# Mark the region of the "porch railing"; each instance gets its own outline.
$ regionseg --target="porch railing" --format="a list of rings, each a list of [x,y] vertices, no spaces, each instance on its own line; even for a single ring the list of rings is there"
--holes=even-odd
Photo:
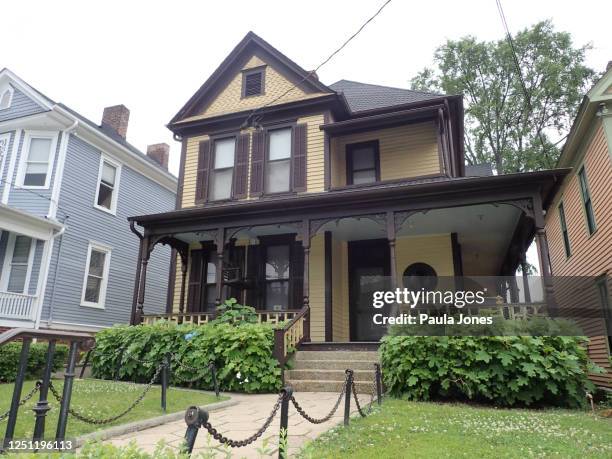
[[[37,296],[8,292],[0,292],[0,317],[4,318],[28,320],[32,318],[33,310],[33,306]]]
[[[161,320],[165,320],[170,322],[187,324],[200,325],[206,324],[214,318],[214,314],[210,312],[195,312],[191,313],[176,313],[154,314],[144,314],[144,324],[151,324]],[[264,322],[274,324],[278,324],[292,319],[300,313],[300,310],[296,309],[294,310],[273,311],[269,310],[257,310],[258,323]]]
[[[309,316],[310,308],[306,305],[286,324],[282,327],[274,330],[274,356],[282,366],[287,362],[289,353],[299,345],[303,340],[309,336]]]

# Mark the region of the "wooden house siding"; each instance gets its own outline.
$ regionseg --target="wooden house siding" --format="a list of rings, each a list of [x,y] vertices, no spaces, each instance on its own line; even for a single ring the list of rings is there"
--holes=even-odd
[[[318,127],[324,123],[324,114],[318,114],[312,116],[304,117],[298,119],[298,123],[307,123],[307,192],[319,192],[324,191],[324,170],[325,166],[324,157],[324,147],[325,137],[323,132]]]
[[[345,241],[332,240],[332,331],[332,335],[333,341],[347,342],[350,340],[349,323],[349,307],[348,268],[348,247]]]
[[[18,89],[14,88],[11,104],[9,108],[0,111],[0,122],[37,114],[47,110],[41,106]]]
[[[396,263],[398,278],[401,278],[405,269],[411,264],[419,262],[426,263],[434,268],[438,276],[454,276],[454,271],[452,253],[451,237],[449,233],[440,235],[405,237],[396,239]]]
[[[600,120],[596,124],[591,133],[585,140],[582,155],[572,174],[566,178],[565,182],[550,208],[546,220],[546,226],[553,276],[589,276],[612,275],[612,201],[610,197],[610,178],[612,174],[612,163],[606,138]],[[604,325],[600,322],[588,324],[589,329],[585,330],[591,335],[602,334],[591,339],[589,345],[589,354],[595,363],[607,369],[608,375],[592,375],[591,379],[612,388],[612,371],[608,360],[609,352]],[[589,235],[579,182],[577,174],[583,164],[585,168],[591,194],[596,226],[595,234]],[[571,250],[571,256],[566,258],[560,223],[558,205],[563,201]],[[608,291],[612,292],[612,282],[608,282]]]
[[[187,140],[187,144],[185,154],[184,170],[182,192],[182,208],[195,206],[196,181],[197,175],[198,159],[199,145],[200,141],[209,139],[208,135],[189,137]]]

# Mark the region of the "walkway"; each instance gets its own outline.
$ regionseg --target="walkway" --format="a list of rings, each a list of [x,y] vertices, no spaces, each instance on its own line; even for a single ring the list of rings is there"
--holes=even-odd
[[[242,440],[254,433],[265,421],[278,397],[274,394],[251,395],[239,394],[231,394],[232,399],[240,403],[210,413],[209,421],[220,433],[234,440]],[[144,451],[153,452],[157,443],[162,439],[170,446],[178,448],[184,439],[187,424],[182,420],[145,430],[124,435],[108,440],[108,442],[117,445],[125,445],[134,440]],[[334,416],[328,421],[322,424],[311,424],[298,414],[294,406],[289,404],[289,422],[288,433],[289,455],[293,456],[304,444],[343,421],[344,401],[343,399]],[[262,437],[249,446],[232,449],[232,457],[241,458],[262,458],[263,444],[267,441],[266,451],[274,457],[277,456],[280,416],[280,409],[271,425]],[[338,398],[338,393],[300,392],[295,394],[296,400],[309,415],[316,418],[321,418],[329,412]],[[200,429],[194,450],[194,455],[218,447],[219,443],[210,437],[205,429]],[[360,398],[364,404],[369,401],[369,396],[360,393]],[[353,416],[357,413],[353,399],[351,405]],[[226,457],[220,453],[217,457]]]

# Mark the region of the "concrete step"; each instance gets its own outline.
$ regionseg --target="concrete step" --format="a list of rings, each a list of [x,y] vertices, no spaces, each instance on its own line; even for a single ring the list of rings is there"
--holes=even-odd
[[[331,381],[342,381],[345,377],[345,370],[331,370],[309,369],[296,369],[286,371],[286,378],[293,381],[306,380]],[[353,374],[355,382],[372,382],[374,379],[374,370],[355,370]]]
[[[352,351],[348,350],[330,351],[300,351],[302,350],[296,352],[295,356],[295,360],[329,360],[352,361],[378,361],[378,353],[375,351]]]
[[[343,371],[348,368],[355,370],[369,370],[374,371],[374,364],[379,362],[376,360],[369,361],[363,360],[352,361],[340,360],[295,360],[293,368],[297,370],[307,369],[326,370],[341,370]]]
[[[344,383],[344,380],[332,381],[308,380],[286,380],[286,384],[290,385],[295,392],[340,392]],[[373,388],[370,382],[355,381],[355,387],[358,394],[363,394],[368,396],[367,398],[361,398],[360,402],[365,403],[369,402],[369,395],[372,393]]]

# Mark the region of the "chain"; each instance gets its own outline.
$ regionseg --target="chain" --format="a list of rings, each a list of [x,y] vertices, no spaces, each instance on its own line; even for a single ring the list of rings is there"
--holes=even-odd
[[[18,406],[19,407],[23,406],[28,401],[29,401],[40,388],[42,383],[40,382],[42,381],[37,381],[34,387],[26,394],[24,398],[19,401]],[[0,416],[0,422],[4,421],[10,414],[10,410]]]
[[[159,361],[147,360],[142,360],[135,357],[129,354],[124,354],[121,359],[122,364],[125,359],[125,358],[129,359],[133,361],[142,365],[155,365],[155,364],[159,365],[160,363]]]
[[[330,420],[337,410],[346,391],[348,380],[348,376],[344,383],[341,391],[336,402],[329,413],[325,417],[321,418],[314,418],[308,415],[302,407],[301,407],[293,395],[291,398],[291,401],[299,414],[311,423],[316,424],[321,424]]]
[[[165,365],[161,363],[158,367],[154,375],[141,394],[129,407],[119,414],[110,418],[98,419],[91,418],[81,414],[70,408],[68,411],[72,416],[81,421],[90,424],[99,425],[103,425],[111,423],[119,419],[127,414],[137,406],[144,398],[149,391]],[[62,397],[51,383],[49,387],[53,395],[59,403],[62,403]]]
[[[367,413],[363,410],[361,406],[358,398],[354,381],[352,381],[352,387],[353,397],[355,401],[356,406],[360,415],[363,417],[365,417],[371,413],[374,397],[374,392],[372,392],[368,411]]]
[[[281,392],[270,414],[263,425],[261,426],[259,430],[249,437],[243,440],[233,440],[221,434],[207,421],[203,426],[213,438],[223,444],[226,444],[233,448],[236,447],[244,447],[256,441],[267,429],[276,415],[284,397],[284,392]]]

